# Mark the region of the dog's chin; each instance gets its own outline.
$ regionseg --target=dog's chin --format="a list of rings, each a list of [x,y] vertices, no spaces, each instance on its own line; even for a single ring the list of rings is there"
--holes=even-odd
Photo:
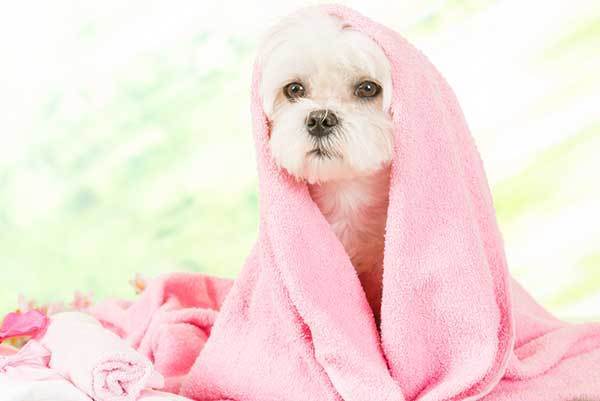
[[[296,177],[310,184],[316,184],[345,179],[350,179],[356,176],[356,172],[346,166],[343,160],[338,156],[327,154],[317,148],[307,154],[305,161],[303,170]]]

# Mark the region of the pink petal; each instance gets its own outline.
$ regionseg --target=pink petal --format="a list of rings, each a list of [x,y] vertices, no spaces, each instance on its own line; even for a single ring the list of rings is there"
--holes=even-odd
[[[21,336],[33,336],[44,330],[48,324],[48,319],[46,315],[36,310],[31,310],[24,313],[14,312],[7,314],[0,327],[0,341],[2,341],[9,338]]]

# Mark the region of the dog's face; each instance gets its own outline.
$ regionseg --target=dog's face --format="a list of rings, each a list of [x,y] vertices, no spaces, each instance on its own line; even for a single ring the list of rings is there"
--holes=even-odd
[[[270,148],[275,162],[297,178],[313,183],[370,175],[389,163],[392,157],[393,139],[390,117],[388,111],[391,100],[391,75],[389,62],[379,47],[367,36],[343,26],[341,21],[313,8],[286,20],[270,33],[261,49],[262,76],[260,89],[264,108],[271,125]]]

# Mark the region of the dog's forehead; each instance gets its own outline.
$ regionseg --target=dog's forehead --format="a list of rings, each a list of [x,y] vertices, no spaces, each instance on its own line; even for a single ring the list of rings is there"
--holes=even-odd
[[[345,28],[342,21],[319,10],[313,10],[307,14],[300,14],[290,20],[285,20],[267,37],[263,46],[263,71],[273,79],[278,76],[284,81],[292,78],[306,76],[315,77],[321,74],[330,74],[333,70],[352,76],[361,75],[375,78],[384,76],[389,70],[387,59],[377,44],[364,34]]]

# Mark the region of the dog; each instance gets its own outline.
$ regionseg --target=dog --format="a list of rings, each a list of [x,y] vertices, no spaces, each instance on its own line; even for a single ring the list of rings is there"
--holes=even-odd
[[[311,196],[345,249],[358,275],[377,322],[379,321],[382,287],[384,239],[388,202],[390,167],[394,144],[391,119],[389,112],[392,88],[390,64],[380,47],[368,37],[347,27],[337,18],[317,9],[307,9],[284,20],[268,33],[259,51],[259,56],[262,66],[262,75],[259,87],[264,109],[271,127],[269,143],[271,153],[276,164],[297,179],[306,182]]]

